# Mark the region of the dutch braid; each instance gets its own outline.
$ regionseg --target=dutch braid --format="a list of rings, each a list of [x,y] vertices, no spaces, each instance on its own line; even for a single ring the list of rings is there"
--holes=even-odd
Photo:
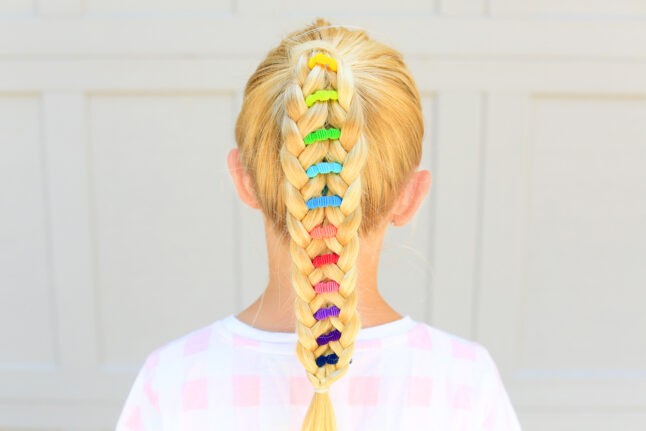
[[[332,45],[319,40],[315,46],[303,46],[296,62],[293,78],[283,92],[285,111],[281,126],[283,142],[279,155],[284,175],[282,193],[286,208],[286,222],[290,237],[290,248],[293,261],[292,281],[295,292],[296,329],[298,336],[296,353],[315,389],[315,393],[302,425],[302,431],[336,431],[336,421],[328,391],[330,385],[346,373],[354,351],[354,341],[361,325],[357,310],[356,261],[359,249],[358,231],[362,216],[361,203],[362,191],[360,174],[367,156],[367,146],[362,133],[363,115],[359,97],[355,97],[352,68],[336,53]]]
[[[254,193],[269,229],[282,238],[289,234],[297,334],[296,353],[316,391],[302,426],[303,431],[332,431],[337,426],[327,389],[347,372],[354,350],[354,341],[361,325],[357,309],[357,258],[360,236],[384,227],[385,217],[421,159],[424,128],[419,93],[401,53],[369,37],[365,31],[331,24],[319,17],[314,23],[287,35],[265,57],[247,82],[241,110],[236,123],[235,135],[242,163],[252,182]]]

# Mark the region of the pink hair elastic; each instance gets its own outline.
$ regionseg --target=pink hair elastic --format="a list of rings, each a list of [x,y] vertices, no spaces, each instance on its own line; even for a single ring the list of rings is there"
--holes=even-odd
[[[317,226],[310,231],[310,236],[314,239],[321,239],[336,236],[337,230],[336,226],[330,224],[322,226]]]
[[[312,261],[313,264],[315,268],[333,263],[335,264],[337,263],[339,259],[339,255],[338,255],[334,253],[330,253],[332,254],[327,254],[314,257]]]
[[[321,293],[329,293],[338,291],[340,286],[338,282],[331,280],[333,281],[328,281],[316,283],[314,287],[315,292],[320,294]]]

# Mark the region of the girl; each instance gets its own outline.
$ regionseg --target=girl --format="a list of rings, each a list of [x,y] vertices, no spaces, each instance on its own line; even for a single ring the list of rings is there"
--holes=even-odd
[[[388,225],[403,226],[413,217],[430,186],[430,172],[417,169],[421,158],[423,127],[419,92],[399,52],[369,38],[364,31],[350,30],[318,19],[315,24],[287,36],[262,62],[247,83],[235,133],[238,148],[231,151],[227,161],[240,200],[264,214],[269,263],[269,283],[263,295],[243,312],[229,315],[151,352],[138,374],[118,421],[117,430],[281,430],[326,431],[341,430],[520,430],[520,426],[491,356],[484,347],[399,314],[378,294],[377,269],[382,240]]]

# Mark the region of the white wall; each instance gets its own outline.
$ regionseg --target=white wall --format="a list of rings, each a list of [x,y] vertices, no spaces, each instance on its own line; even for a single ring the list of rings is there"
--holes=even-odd
[[[646,428],[646,328],[644,281],[646,274],[646,2],[638,0],[471,0],[327,1],[323,7],[295,1],[225,0],[7,0],[0,2],[0,429],[111,430],[137,369],[150,349],[248,305],[264,287],[266,258],[260,217],[237,201],[226,169],[225,154],[233,145],[233,127],[245,81],[265,53],[281,36],[321,15],[336,23],[365,27],[372,36],[402,50],[422,92],[427,133],[423,163],[435,176],[430,196],[411,225],[389,232],[383,255],[381,290],[399,311],[485,344],[492,352],[526,430],[641,430]]]

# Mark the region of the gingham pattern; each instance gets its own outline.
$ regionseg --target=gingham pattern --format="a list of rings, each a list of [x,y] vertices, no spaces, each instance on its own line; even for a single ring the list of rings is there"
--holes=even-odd
[[[166,430],[223,430],[300,431],[301,423],[313,394],[313,389],[294,353],[296,334],[263,331],[247,325],[231,315],[162,346],[150,354],[141,368],[131,389],[117,424],[116,431]],[[355,352],[347,374],[330,388],[330,392],[340,431],[421,430],[463,431],[470,430],[521,430],[517,418],[490,354],[484,347],[405,316],[397,321],[361,330],[355,342]]]

